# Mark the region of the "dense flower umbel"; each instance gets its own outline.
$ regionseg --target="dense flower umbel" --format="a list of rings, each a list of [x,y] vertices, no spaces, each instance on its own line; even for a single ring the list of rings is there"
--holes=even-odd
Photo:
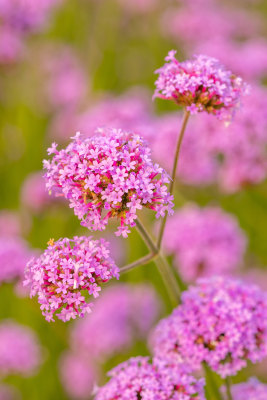
[[[176,267],[178,268],[184,280],[191,282],[200,277],[207,277],[216,274],[223,275],[233,273],[241,263],[246,245],[246,239],[237,222],[234,217],[224,212],[219,207],[206,207],[202,209],[195,205],[188,205],[174,214],[169,220],[166,227],[164,244],[169,253],[174,254]]]
[[[156,362],[150,363],[147,357],[132,358],[118,366],[109,372],[110,380],[107,384],[99,389],[94,400],[145,400],[156,399],[167,400],[171,399],[180,400],[204,400],[203,386],[205,381],[198,380],[193,377],[182,372],[175,366],[166,366]]]
[[[266,384],[259,382],[257,378],[250,378],[248,382],[232,385],[231,390],[233,398],[233,400],[266,400],[267,398],[267,384]]]
[[[212,278],[199,280],[196,286],[183,293],[182,298],[182,304],[176,308],[171,316],[160,322],[153,335],[151,341],[155,355],[166,360],[179,363],[184,362],[190,364],[192,369],[200,368],[202,362],[208,363],[211,368],[223,377],[233,375],[247,365],[247,361],[256,362],[262,360],[267,354],[267,295],[256,286],[246,284],[234,279]]]
[[[176,52],[172,50],[165,59],[167,62],[155,72],[159,74],[156,84],[155,97],[174,100],[177,104],[185,107],[192,114],[204,111],[215,115],[220,119],[230,120],[233,115],[235,110],[239,105],[241,96],[247,92],[248,88],[241,78],[234,76],[231,72],[224,69],[217,59],[202,55],[195,56],[194,60],[190,60],[180,63],[175,57]]]
[[[100,284],[109,280],[113,277],[119,278],[119,270],[109,255],[108,242],[102,240],[93,240],[89,237],[74,237],[72,240],[67,238],[61,239],[55,242],[52,240],[48,241],[49,246],[39,258],[30,260],[27,265],[25,273],[26,278],[24,285],[30,285],[31,291],[31,296],[38,295],[38,300],[41,305],[41,310],[47,321],[54,321],[53,316],[55,315],[64,322],[90,312],[92,304],[86,301],[86,293],[94,297],[98,297],[101,288]],[[81,294],[84,290],[85,294]]]
[[[151,163],[150,151],[139,135],[114,129],[99,130],[99,135],[84,139],[80,139],[80,133],[76,135],[66,149],[58,151],[55,144],[47,152],[55,154],[52,161],[44,161],[44,166],[47,171],[45,176],[47,181],[47,188],[51,190],[62,191],[63,195],[69,200],[70,206],[81,221],[81,224],[92,230],[104,230],[110,218],[115,217],[120,220],[120,226],[115,234],[127,237],[129,230],[129,226],[135,226],[136,211],[145,207],[156,211],[156,217],[163,216],[167,212],[171,215],[173,205],[172,198],[168,192],[165,184],[169,182],[169,178],[166,172],[156,164]]]
[[[41,361],[41,349],[36,336],[30,328],[18,324],[9,320],[3,320],[0,325],[0,377],[12,374],[20,374],[26,376],[34,374]]]

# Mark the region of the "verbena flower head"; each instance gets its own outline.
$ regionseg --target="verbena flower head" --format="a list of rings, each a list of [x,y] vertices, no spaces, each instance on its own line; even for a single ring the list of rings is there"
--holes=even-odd
[[[246,366],[249,361],[255,363],[267,356],[267,295],[256,286],[243,283],[237,280],[220,278],[200,279],[195,287],[190,287],[182,296],[182,304],[175,310],[171,316],[160,322],[153,335],[151,341],[155,355],[168,361],[189,364],[192,369],[200,368],[202,362],[206,362],[211,368],[223,377],[236,374],[239,370]]]
[[[104,230],[110,218],[116,218],[121,222],[116,234],[126,237],[130,231],[129,226],[134,226],[138,210],[144,207],[154,210],[157,217],[164,216],[165,212],[172,213],[172,197],[168,192],[165,184],[169,182],[169,178],[166,172],[156,164],[151,161],[150,150],[139,135],[114,129],[99,130],[99,135],[85,139],[81,139],[80,134],[76,135],[66,149],[58,151],[55,144],[48,152],[54,154],[52,161],[44,161],[44,167],[47,171],[45,176],[48,190],[62,191],[65,198],[69,200],[70,206],[81,221],[82,225],[92,230]]]
[[[38,300],[41,305],[41,310],[47,321],[54,321],[54,315],[65,322],[90,312],[92,304],[88,300],[88,296],[98,297],[101,290],[101,283],[108,281],[114,277],[119,278],[119,270],[109,255],[108,243],[102,239],[100,240],[93,240],[89,237],[83,237],[65,238],[57,241],[51,240],[48,242],[49,246],[39,258],[34,258],[29,261],[26,268],[24,285],[30,285],[31,291],[31,296],[38,295]]]
[[[133,286],[124,284],[120,284],[106,289],[101,296],[96,301],[94,307],[94,312],[83,319],[77,321],[73,327],[71,334],[71,344],[74,354],[88,355],[89,358],[101,362],[105,361],[118,353],[130,349],[136,340],[144,339],[146,335],[153,325],[159,313],[159,302],[155,292],[150,286],[146,285]]]
[[[233,399],[234,400],[266,400],[267,396],[267,384],[261,383],[257,378],[251,377],[247,382],[243,383],[236,384],[231,386],[231,391]]]
[[[3,320],[0,325],[0,376],[3,377],[13,374],[19,374],[25,376],[31,375],[36,372],[37,369],[41,362],[41,349],[37,338],[32,330],[27,327],[8,320]]]
[[[118,366],[109,372],[110,381],[98,390],[95,400],[143,400],[158,399],[167,400],[171,399],[182,400],[204,400],[203,380],[198,380],[193,377],[182,372],[175,366],[170,367],[159,363],[154,362],[150,363],[147,357],[132,358]]]
[[[185,281],[190,282],[194,281],[199,277],[206,277],[214,275],[224,275],[233,273],[241,264],[246,245],[246,239],[237,222],[234,217],[226,213],[221,209],[217,207],[210,207],[200,208],[196,205],[188,205],[174,214],[169,220],[166,227],[164,243],[166,249],[169,253],[174,254],[174,261],[177,268]]]
[[[200,112],[207,112],[215,115],[220,119],[231,120],[235,110],[239,105],[241,96],[247,92],[248,88],[241,78],[233,75],[232,72],[228,71],[221,65],[217,59],[202,55],[195,56],[193,60],[184,61],[180,63],[175,57],[176,52],[172,50],[165,59],[167,63],[155,72],[159,74],[156,84],[155,97],[174,100],[177,104],[185,107],[192,114]]]

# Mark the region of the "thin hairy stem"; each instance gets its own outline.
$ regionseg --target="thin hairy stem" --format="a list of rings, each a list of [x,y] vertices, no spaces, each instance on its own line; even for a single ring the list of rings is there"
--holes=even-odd
[[[172,194],[173,192],[175,181],[176,173],[178,162],[181,147],[183,139],[187,124],[190,114],[187,110],[185,110],[181,127],[179,134],[175,153],[172,171],[171,177],[171,181],[169,187],[169,193]],[[168,215],[166,211],[164,218],[163,218],[160,226],[158,239],[157,242],[157,248],[160,249],[161,247],[163,237],[167,219]]]
[[[126,265],[120,269],[121,274],[122,273],[127,272],[132,269],[139,266],[144,265],[145,265],[156,258],[159,255],[151,253],[147,255],[127,265]]]
[[[139,219],[137,219],[135,220],[136,224],[136,228],[143,239],[147,246],[151,251],[155,255],[159,253],[158,249],[154,243],[153,239],[152,239],[144,226]]]
[[[174,305],[177,305],[179,302],[181,289],[179,287],[175,276],[169,264],[163,254],[159,250],[148,232],[141,222],[138,218],[136,221],[136,227],[140,235],[143,239],[147,246],[150,250],[152,256],[153,254],[153,259],[156,259],[156,264],[167,289],[171,300]]]
[[[226,392],[227,396],[227,400],[233,400],[232,394],[231,391],[231,381],[230,377],[227,377],[225,380]]]

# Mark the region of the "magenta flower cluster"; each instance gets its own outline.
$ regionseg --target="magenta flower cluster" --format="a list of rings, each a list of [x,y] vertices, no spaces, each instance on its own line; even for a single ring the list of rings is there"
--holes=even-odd
[[[66,238],[55,241],[50,239],[49,246],[39,258],[34,258],[29,261],[26,268],[24,284],[30,286],[32,296],[38,295],[38,300],[41,306],[41,310],[47,321],[54,321],[55,315],[64,322],[90,312],[92,304],[88,300],[88,296],[98,297],[101,287],[101,283],[109,281],[113,277],[119,278],[119,270],[109,255],[108,243],[104,240],[92,240],[91,237],[82,237]]]
[[[204,277],[215,275],[233,274],[242,261],[246,245],[246,239],[237,222],[234,217],[224,212],[219,207],[210,207],[200,208],[196,205],[188,205],[176,212],[169,220],[166,227],[164,242],[166,250],[171,254],[174,254],[174,262],[182,277],[187,282],[195,281],[199,277]]]
[[[266,400],[267,396],[267,384],[262,383],[256,378],[250,378],[247,382],[238,384],[232,385],[231,390],[233,398],[233,400]]]
[[[186,374],[174,366],[170,366],[163,365],[154,360],[151,363],[147,357],[132,358],[118,366],[109,372],[110,380],[107,384],[100,388],[96,393],[95,400],[146,400],[155,399],[168,400],[172,399],[181,400],[205,400],[203,387],[205,383],[203,379],[198,380],[192,376]]]
[[[14,374],[19,374],[25,376],[31,375],[35,373],[41,362],[41,358],[42,358],[40,345],[33,331],[29,328],[9,320],[3,320],[0,324],[0,376],[3,377]]]
[[[70,206],[81,221],[82,225],[92,230],[104,230],[110,218],[117,218],[120,222],[116,235],[128,236],[130,226],[134,226],[138,210],[144,207],[154,210],[157,217],[164,216],[165,212],[172,213],[172,196],[168,193],[166,183],[170,182],[166,172],[156,164],[151,161],[149,149],[139,135],[114,129],[104,129],[99,131],[98,135],[83,140],[78,133],[66,148],[58,151],[55,144],[49,149],[49,153],[55,154],[51,161],[44,161],[44,167],[47,171],[45,175],[48,189],[60,192],[69,200]]]
[[[240,103],[241,96],[247,92],[248,88],[241,78],[233,75],[232,72],[228,71],[221,65],[217,59],[202,55],[195,56],[194,60],[188,60],[180,63],[175,57],[176,52],[172,50],[165,59],[167,62],[155,72],[159,74],[156,84],[155,97],[174,100],[179,105],[183,106],[192,114],[204,111],[215,115],[220,119],[230,120]]]
[[[223,377],[234,375],[249,362],[255,363],[267,356],[267,295],[256,286],[243,283],[237,280],[217,277],[208,279],[199,279],[197,284],[182,294],[182,304],[174,310],[173,314],[160,322],[151,338],[152,347],[156,356],[170,362],[184,363],[194,370],[201,367],[201,363],[205,362],[215,371]]]

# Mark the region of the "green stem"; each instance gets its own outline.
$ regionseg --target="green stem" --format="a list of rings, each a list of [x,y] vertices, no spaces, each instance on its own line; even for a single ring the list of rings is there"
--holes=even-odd
[[[227,400],[233,400],[233,399],[231,391],[231,381],[230,377],[227,377],[225,380],[226,391],[227,395]]]
[[[171,181],[169,187],[169,193],[172,194],[173,192],[176,174],[176,173],[178,162],[181,146],[186,128],[190,114],[190,112],[186,110],[185,109],[180,131],[179,134],[175,153],[172,171],[171,177]],[[161,223],[159,234],[157,242],[157,248],[160,249],[166,224],[168,214],[166,212],[164,217]]]
[[[136,227],[140,235],[143,239],[147,246],[151,252],[151,257],[149,261],[155,258],[156,259],[156,264],[166,287],[168,291],[170,298],[174,306],[178,305],[180,298],[180,292],[181,292],[174,274],[169,264],[163,254],[159,250],[156,246],[153,240],[150,236],[146,229],[143,225],[140,220],[136,219]]]
[[[124,266],[125,267],[120,268],[120,272],[122,273],[127,272],[132,269],[139,266],[148,264],[151,261],[158,257],[158,255],[156,254],[151,253],[131,263]]]
[[[223,400],[222,394],[221,393],[216,382],[214,374],[212,371],[204,361],[203,363],[203,367],[205,372],[206,382],[206,383],[208,390],[209,393],[212,393],[212,397],[217,400]]]

